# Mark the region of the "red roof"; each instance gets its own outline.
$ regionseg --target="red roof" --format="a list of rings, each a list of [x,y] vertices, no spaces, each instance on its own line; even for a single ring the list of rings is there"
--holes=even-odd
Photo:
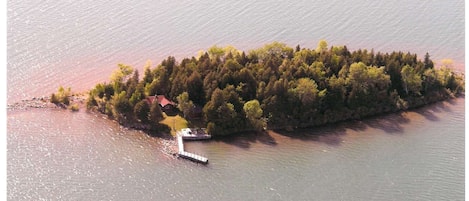
[[[147,99],[150,104],[152,104],[154,101],[156,97],[159,104],[162,107],[166,107],[164,106],[170,105],[174,106],[175,104],[175,103],[166,98],[164,95],[159,95],[155,96],[148,96]]]
[[[150,105],[154,102],[155,98],[155,96],[149,96],[146,98],[148,102]]]
[[[166,98],[164,95],[158,95],[157,98],[157,100],[161,107],[164,107],[168,105],[173,105],[173,106],[176,104]]]

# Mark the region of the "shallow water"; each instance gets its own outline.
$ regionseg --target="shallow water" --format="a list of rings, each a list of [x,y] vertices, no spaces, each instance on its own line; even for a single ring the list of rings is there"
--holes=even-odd
[[[148,136],[144,133],[123,128],[101,116],[83,111],[76,113],[54,109],[8,110],[7,117],[7,195],[9,200],[346,200],[464,200],[464,97],[403,113],[387,115],[360,121],[343,123],[291,133],[276,133],[243,135],[204,142],[191,142],[185,144],[187,150],[207,156],[210,164],[205,166],[167,156],[162,150],[161,139]],[[275,2],[223,1],[212,3],[197,1],[121,1],[110,3],[95,1],[72,1],[68,2],[42,1],[16,1],[8,0],[7,73],[8,103],[50,94],[60,85],[68,86],[77,91],[87,90],[98,82],[105,81],[120,61],[141,69],[148,58],[155,65],[170,54],[179,58],[197,55],[198,50],[215,45],[232,45],[243,50],[256,48],[273,41],[313,48],[320,39],[325,39],[332,45],[346,45],[351,49],[365,48],[380,51],[398,50],[415,52],[422,56],[428,51],[435,61],[445,58],[453,58],[456,68],[464,69],[464,1],[369,1],[315,1]]]

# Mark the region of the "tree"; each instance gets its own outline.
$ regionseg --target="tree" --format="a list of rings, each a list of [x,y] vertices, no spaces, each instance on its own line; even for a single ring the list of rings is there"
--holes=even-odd
[[[441,68],[436,71],[436,76],[438,83],[442,86],[446,88],[454,77],[453,78],[453,74],[451,70],[445,66],[442,66]]]
[[[71,94],[71,89],[69,86],[66,90],[62,87],[60,87],[58,91],[59,97],[60,102],[61,102],[66,105],[69,105],[70,103],[69,97]]]
[[[332,75],[327,81],[327,89],[329,93],[326,97],[326,102],[329,108],[327,109],[334,109],[332,110],[338,109],[344,107],[344,103],[346,99],[346,95],[347,91],[346,87],[345,80],[344,78],[338,78],[334,75]]]
[[[246,117],[249,121],[254,129],[258,131],[259,131],[263,130],[266,126],[266,123],[264,119],[262,118],[263,112],[262,108],[260,106],[259,101],[255,100],[251,100],[251,101],[246,102],[243,107],[245,114],[246,112]]]
[[[162,61],[160,67],[162,67],[166,70],[165,74],[166,72],[165,76],[168,77],[172,74],[174,69],[177,68],[176,60],[175,57],[171,56],[168,56],[168,58]],[[161,68],[157,68],[156,70],[160,69]]]
[[[157,100],[154,100],[150,107],[150,112],[149,117],[151,121],[151,122],[154,126],[158,125],[160,121],[164,119],[164,117],[159,104]]]
[[[55,93],[52,93],[51,95],[50,102],[55,104],[59,104],[60,103],[59,99]]]
[[[114,91],[119,92],[120,92],[125,89],[123,89],[123,82],[127,80],[130,74],[131,75],[133,71],[133,68],[130,66],[122,64],[118,64],[118,66],[119,68],[114,71],[113,72],[110,77],[111,82],[113,83]]]
[[[150,121],[149,116],[150,110],[150,106],[147,100],[140,100],[134,107],[134,113],[135,117],[143,123],[149,123]]]
[[[314,81],[322,87],[324,88],[326,77],[326,69],[323,63],[324,62],[313,62],[309,68],[310,72],[311,72],[311,76]]]
[[[257,83],[255,78],[252,73],[248,68],[242,68],[240,72],[235,74],[235,78],[234,78],[236,83],[240,89],[239,92],[240,96],[245,100],[250,100],[255,98],[256,92]]]
[[[298,44],[295,48],[295,52],[299,52],[301,49],[300,45]]]
[[[226,56],[228,54],[232,54],[232,56],[236,56],[240,54],[241,52],[233,46],[232,45],[228,45],[224,47],[223,50]]]
[[[225,103],[223,96],[223,91],[218,88],[216,88],[213,92],[211,99],[204,107],[203,109],[205,121],[207,122],[207,132],[211,134],[219,133],[220,129],[218,125],[216,123],[219,121],[218,108]]]
[[[150,69],[151,65],[151,61],[149,61],[151,60],[147,61],[144,67],[144,71],[143,82],[146,83],[151,83],[153,80],[153,76]]]
[[[219,81],[217,73],[212,71],[207,74],[204,79],[204,85],[205,96],[206,100],[210,100],[214,91],[218,88],[219,82]]]
[[[437,82],[436,74],[435,69],[431,68],[430,69],[426,69],[423,74],[423,79],[424,91],[426,92],[431,91],[435,89],[435,86]]]
[[[110,100],[112,96],[116,93],[112,85],[113,84],[105,84],[104,87],[104,97],[108,100]]]
[[[172,79],[171,89],[169,95],[169,96],[171,99],[175,99],[177,96],[185,91],[187,91],[187,75],[184,73],[180,73],[176,75]],[[158,92],[159,94],[161,93],[159,92]]]
[[[135,69],[131,78],[127,80],[127,84],[128,90],[129,93],[133,93],[133,92],[137,86],[139,82],[139,71],[136,69]]]
[[[189,94],[186,92],[184,92],[177,96],[178,105],[177,106],[179,110],[183,112],[184,118],[185,118],[190,115],[194,107],[195,107],[193,103],[189,98]]]
[[[225,54],[225,50],[221,47],[219,47],[215,45],[211,47],[208,50],[208,54],[211,60],[212,58],[212,60],[221,59]]]
[[[201,78],[200,74],[196,71],[194,71],[188,79],[187,77],[187,92],[189,96],[189,98],[198,104],[203,104],[205,101],[205,95],[203,85],[204,84],[202,79]]]
[[[428,52],[425,54],[424,61],[424,68],[427,69],[432,68],[434,67],[434,63],[433,62],[430,58],[430,56]]]
[[[406,94],[410,94],[408,93],[410,92],[414,94],[420,94],[420,92],[422,88],[422,81],[421,76],[417,73],[416,73],[414,69],[408,65],[406,65],[402,68],[401,73],[402,81]]]
[[[288,47],[286,44],[275,41],[269,44],[267,44],[263,47],[259,49],[253,50],[250,51],[248,57],[252,58],[252,59],[261,61],[262,62],[266,62],[269,60],[282,60],[285,58],[292,58],[294,52],[293,48]]]
[[[132,106],[134,106],[141,100],[145,98],[144,88],[143,86],[143,82],[141,82],[137,84],[136,88],[130,98],[129,101]]]
[[[328,45],[327,41],[325,40],[320,40],[318,43],[318,45],[316,49],[316,52],[320,53],[325,52],[327,51]]]
[[[156,93],[166,95],[168,95],[171,89],[170,74],[170,68],[172,72],[172,68],[160,65],[160,67],[159,65],[154,73],[155,74],[155,78],[152,83],[152,87],[153,85],[154,87],[152,90]]]
[[[127,92],[123,91],[118,94],[115,94],[112,98],[111,100],[112,110],[113,117],[117,119],[118,121],[122,123],[123,121],[128,119],[128,115],[131,114],[132,110],[132,108],[130,104],[128,99],[126,97],[126,93]]]
[[[115,83],[116,82],[121,83],[127,79],[129,75],[131,75],[133,71],[133,69],[131,66],[123,64],[118,64],[118,69],[114,70],[112,74],[111,75],[110,80]]]
[[[207,132],[213,135],[223,135],[233,133],[239,131],[239,126],[236,121],[237,113],[234,105],[226,100],[229,97],[225,97],[224,92],[226,92],[217,88],[213,93],[211,99],[205,106],[203,110],[205,115],[205,119],[207,123]]]
[[[390,80],[390,76],[385,73],[383,67],[378,68],[371,66],[366,66],[362,61],[357,63],[352,63],[350,67],[348,75],[346,79],[346,83],[349,92],[347,98],[347,106],[351,109],[357,110],[364,109],[368,110],[369,108],[378,107],[384,101],[388,94],[387,93],[391,82]]]
[[[56,94],[54,93],[51,94],[50,101],[55,104],[59,104],[61,103],[65,105],[69,105],[70,103],[69,97],[71,94],[71,90],[70,86],[66,91],[62,86],[60,86],[57,93]]]
[[[303,105],[308,105],[313,103],[316,99],[318,92],[317,85],[314,80],[312,80],[308,78],[300,78],[296,87],[294,91],[296,95],[299,99]]]

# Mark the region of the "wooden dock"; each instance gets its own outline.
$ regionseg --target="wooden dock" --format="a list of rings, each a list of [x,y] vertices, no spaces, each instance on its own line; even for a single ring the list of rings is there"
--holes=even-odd
[[[187,152],[184,149],[183,139],[181,135],[179,135],[177,136],[178,144],[178,156],[182,158],[183,158],[196,162],[204,164],[206,164],[208,163],[208,159],[205,157],[195,154]]]
[[[176,132],[178,136],[179,135],[182,136],[183,139],[186,140],[206,140],[211,138],[211,135],[208,134],[204,128],[184,128]]]

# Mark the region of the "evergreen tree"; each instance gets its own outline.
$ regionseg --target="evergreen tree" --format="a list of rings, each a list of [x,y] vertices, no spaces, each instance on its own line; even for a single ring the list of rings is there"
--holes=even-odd
[[[131,114],[132,110],[132,108],[130,104],[128,99],[126,97],[126,93],[127,92],[123,91],[118,94],[116,94],[112,97],[111,101],[112,109],[112,114],[114,118],[120,122],[124,122],[124,121],[128,120],[129,114]]]
[[[205,94],[203,86],[204,84],[202,79],[201,78],[200,74],[196,71],[194,71],[188,79],[187,77],[187,91],[190,99],[194,101],[194,103],[201,105],[203,105],[205,102]]]
[[[150,108],[150,112],[149,117],[152,125],[155,126],[159,125],[159,122],[163,120],[164,118],[163,114],[161,110],[161,108],[157,100],[155,99],[151,105]]]
[[[150,121],[149,115],[150,111],[150,106],[147,100],[141,100],[135,105],[134,109],[133,113],[134,112],[135,117],[143,123],[149,123]]]
[[[179,106],[177,106],[180,111],[182,111],[185,118],[189,116],[194,108],[195,107],[193,103],[189,98],[189,94],[186,92],[184,92],[177,97],[178,105]]]
[[[424,65],[425,69],[434,68],[434,64],[433,62],[430,58],[430,56],[428,52],[425,54],[424,61]]]

